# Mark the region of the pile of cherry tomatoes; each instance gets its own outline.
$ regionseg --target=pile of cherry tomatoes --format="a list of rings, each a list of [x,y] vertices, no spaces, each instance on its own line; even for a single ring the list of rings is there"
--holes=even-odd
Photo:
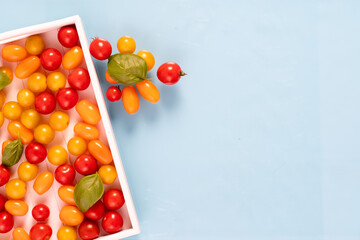
[[[50,190],[55,180],[62,185],[58,190],[59,197],[66,205],[60,211],[59,219],[65,224],[57,231],[57,240],[76,240],[78,235],[83,239],[93,239],[99,236],[100,232],[99,221],[103,230],[108,233],[120,232],[123,225],[123,219],[117,210],[123,206],[125,201],[121,190],[113,188],[104,193],[103,197],[84,213],[79,210],[74,201],[75,176],[79,174],[84,176],[92,174],[98,174],[105,185],[113,184],[117,176],[111,152],[106,143],[99,140],[99,130],[97,126],[102,117],[96,104],[86,99],[81,99],[78,93],[87,89],[90,84],[90,77],[86,68],[81,67],[83,60],[83,52],[78,43],[78,35],[74,26],[65,26],[58,31],[58,40],[66,50],[64,56],[56,48],[46,48],[46,44],[40,35],[36,35],[28,37],[24,46],[10,44],[3,47],[2,52],[2,58],[4,62],[17,63],[15,69],[1,65],[0,70],[12,81],[20,81],[24,79],[25,88],[18,90],[17,101],[6,101],[6,88],[11,88],[11,83],[0,91],[0,127],[7,122],[7,130],[12,139],[5,140],[2,145],[2,152],[12,156],[18,154],[23,154],[23,148],[13,149],[12,143],[18,139],[25,148],[24,152],[26,160],[19,164],[15,163],[10,166],[0,165],[0,187],[4,186],[6,195],[0,194],[0,233],[5,233],[10,231],[15,227],[12,233],[15,240],[46,240],[52,236],[53,230],[46,222],[52,212],[45,204],[38,204],[32,208],[31,213],[36,222],[28,233],[20,226],[14,226],[14,218],[25,215],[30,211],[29,206],[24,200],[25,195],[29,191],[28,186],[32,183],[32,190],[40,196]],[[64,131],[68,127],[71,120],[67,112],[74,108],[82,120],[74,125],[74,136],[68,141],[66,146],[56,145],[48,147],[53,141],[57,132]],[[50,164],[58,166],[54,172],[46,171],[40,173],[38,165],[47,160]],[[69,154],[77,157],[74,163],[69,162]],[[63,75],[64,70],[70,72],[68,76]],[[19,176],[11,179],[11,175]]]

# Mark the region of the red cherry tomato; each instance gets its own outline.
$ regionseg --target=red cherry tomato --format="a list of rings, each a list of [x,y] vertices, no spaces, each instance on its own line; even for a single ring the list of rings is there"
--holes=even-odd
[[[88,154],[83,154],[76,159],[74,163],[74,166],[77,172],[83,175],[87,175],[95,173],[97,170],[97,160],[92,156]]]
[[[44,221],[48,218],[50,214],[50,210],[49,209],[46,205],[42,204],[38,204],[33,208],[32,213],[33,218],[37,221]]]
[[[106,213],[102,221],[102,226],[105,231],[109,233],[115,233],[120,231],[123,225],[123,220],[121,216],[118,212],[112,211],[110,211]]]
[[[10,177],[10,172],[8,168],[2,165],[0,165],[0,187],[4,185],[9,181]]]
[[[71,88],[63,88],[59,90],[56,96],[56,99],[60,107],[65,110],[68,110],[72,108],[77,104],[78,100],[79,99],[78,94],[75,89]]]
[[[117,189],[109,189],[104,195],[104,199],[103,197],[104,203],[106,208],[110,210],[116,210],[120,208],[124,205],[125,201],[122,191],[121,191]]]
[[[163,64],[159,67],[159,68],[157,72],[157,76],[160,81],[167,85],[172,85],[178,82],[181,76],[187,75],[181,70],[181,69],[179,65],[173,62],[168,62]]]
[[[67,47],[65,48],[70,48],[74,47],[77,43],[79,39],[78,34],[75,28],[76,27],[69,26],[65,26],[60,29],[58,33],[58,39],[62,46]]]
[[[62,56],[60,52],[56,49],[52,48],[47,48],[41,53],[40,57],[40,61],[43,68],[50,71],[53,71],[59,68],[62,62]]]
[[[3,212],[0,212],[0,233],[6,233],[10,231],[13,228],[14,224],[14,220],[12,215],[5,211],[1,211]]]
[[[111,44],[105,39],[101,38],[97,38],[93,40],[90,45],[90,52],[93,57],[99,60],[104,60],[110,57],[112,50]]]
[[[29,143],[25,150],[25,155],[28,162],[32,164],[37,164],[43,162],[47,156],[47,151],[45,147],[41,144],[36,142]]]
[[[78,232],[81,239],[85,240],[89,240],[94,239],[98,237],[100,233],[100,230],[97,223],[93,221],[89,220],[85,220],[85,221],[81,223],[78,229]]]
[[[120,100],[121,99],[121,95],[122,95],[121,91],[118,87],[112,86],[110,87],[109,87],[106,93],[107,99],[112,102],[115,102]]]
[[[77,68],[73,71],[73,72],[68,75],[68,81],[71,87],[79,91],[87,89],[90,84],[90,76],[88,72],[89,71],[84,68],[81,67]]]
[[[104,215],[105,211],[105,207],[102,201],[99,200],[99,201],[95,203],[92,207],[85,212],[85,216],[90,219],[93,220],[100,220]]]
[[[51,93],[47,92],[42,92],[44,93],[40,93],[35,99],[35,110],[41,114],[49,114],[54,111],[56,106],[56,102],[55,98]]]
[[[55,178],[60,184],[65,185],[70,185],[73,181],[75,178],[75,171],[74,167],[69,164],[63,164],[56,168],[55,173]]]
[[[52,231],[51,227],[47,224],[43,223],[37,223],[31,228],[30,233],[30,239],[33,240],[48,240],[50,239],[52,235]]]
[[[5,197],[1,194],[0,195],[0,211],[2,211],[4,207],[6,201]]]

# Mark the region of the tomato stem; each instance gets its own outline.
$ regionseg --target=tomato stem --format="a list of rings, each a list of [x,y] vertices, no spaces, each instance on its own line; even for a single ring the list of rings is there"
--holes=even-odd
[[[185,72],[181,71],[180,74],[180,76],[184,76],[187,75]]]

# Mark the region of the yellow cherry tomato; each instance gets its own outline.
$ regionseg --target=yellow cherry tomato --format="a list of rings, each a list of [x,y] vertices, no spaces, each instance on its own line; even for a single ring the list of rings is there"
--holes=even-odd
[[[155,63],[155,59],[152,53],[146,50],[142,50],[138,52],[137,55],[143,58],[145,61],[147,65],[147,70],[149,71],[154,67]]]
[[[2,90],[0,92],[0,108],[1,110],[5,102],[6,96],[5,92]]]
[[[14,45],[10,45],[3,47],[2,52],[2,58],[7,61],[12,62],[17,62],[23,60],[27,55],[26,49],[18,45],[12,44]]]
[[[5,207],[6,211],[10,213],[11,215],[16,216],[25,216],[28,211],[28,207],[27,203],[21,200],[8,200],[7,202],[6,200]]]
[[[83,53],[82,49],[78,46],[75,46],[67,51],[63,57],[62,62],[63,67],[68,70],[70,70],[74,69],[80,65],[82,63],[83,59]]]
[[[58,190],[58,194],[61,200],[70,205],[76,205],[74,199],[74,191],[75,187],[74,186],[66,185],[65,186],[61,186]]]
[[[24,79],[27,78],[37,70],[40,66],[40,61],[39,57],[35,56],[31,56],[26,58],[19,63],[15,69],[15,76],[20,79]]]
[[[104,143],[99,140],[91,140],[88,145],[88,149],[91,155],[102,164],[110,164],[113,160],[113,158],[110,150]]]
[[[60,72],[51,72],[47,77],[47,87],[52,91],[57,91],[61,88],[65,87],[66,83],[66,78],[64,74]]]
[[[114,166],[110,165],[105,165],[101,166],[98,172],[100,177],[102,180],[104,184],[108,184],[108,185],[112,184],[115,180],[117,176],[117,172]]]
[[[12,140],[7,140],[3,142],[2,145],[2,153],[3,153],[5,148],[8,144],[12,142]]]
[[[42,53],[42,52],[45,48],[45,43],[43,39],[38,35],[34,35],[27,38],[25,43],[25,47],[28,53],[32,55],[38,55]]]
[[[8,76],[11,81],[13,80],[13,71],[8,67],[2,66],[4,67],[0,67],[0,71],[4,73]]]
[[[4,121],[4,116],[3,112],[0,112],[0,127],[3,125]]]
[[[27,128],[29,129],[33,129],[37,126],[39,125],[41,117],[39,113],[35,110],[33,109],[29,109],[22,112],[20,120],[23,125]]]
[[[26,182],[29,181],[31,181],[36,178],[36,177],[38,173],[38,168],[36,164],[32,164],[26,161],[20,164],[18,168],[18,175],[20,179]]]
[[[86,123],[95,125],[101,120],[101,116],[99,110],[97,106],[88,100],[82,100],[76,104],[76,110],[80,116]]]
[[[84,219],[84,215],[77,207],[73,206],[64,206],[60,211],[60,212],[59,216],[61,221],[66,225],[72,226],[76,226],[82,223]]]
[[[49,144],[54,139],[55,135],[54,130],[47,124],[41,124],[37,126],[34,131],[34,139],[38,142],[42,144]]]
[[[68,126],[70,121],[69,117],[65,112],[59,111],[55,111],[57,112],[52,113],[49,119],[49,123],[50,127],[51,127],[56,131],[61,131],[65,130]]]
[[[128,36],[124,36],[120,38],[117,43],[117,48],[120,53],[132,53],[134,52],[136,48],[136,44],[134,39],[132,37]]]
[[[68,158],[68,154],[64,147],[60,146],[53,146],[48,150],[47,157],[49,162],[54,165],[61,165],[66,163]]]
[[[17,97],[18,102],[21,106],[25,108],[29,107],[33,105],[35,101],[35,96],[33,92],[32,92],[28,89],[23,89],[18,92]]]
[[[114,84],[118,84],[109,74],[107,70],[105,73],[105,79],[110,83]]]
[[[11,179],[5,186],[5,191],[7,195],[10,199],[21,199],[25,196],[27,189],[25,182],[19,179]]]
[[[153,83],[148,80],[145,80],[141,82],[136,84],[136,87],[142,97],[146,100],[150,102],[154,103],[158,102],[160,98],[160,94],[157,88]]]
[[[75,134],[81,137],[86,140],[93,140],[98,139],[99,135],[99,131],[98,130],[95,126],[88,124],[84,122],[79,122],[74,126],[74,130]]]
[[[53,183],[54,179],[54,177],[52,173],[48,171],[39,175],[36,179],[33,185],[33,189],[36,190],[34,191],[40,195],[41,195],[48,191],[51,187]]]
[[[32,132],[28,129],[21,123],[17,121],[12,121],[9,123],[7,128],[9,133],[13,139],[17,139],[19,135],[23,144],[26,145],[30,143],[33,139],[34,137]]]
[[[46,76],[44,74],[37,72],[32,74],[31,75],[27,81],[28,88],[33,92],[38,93],[42,92],[46,90],[47,86]]]
[[[79,156],[85,153],[87,149],[87,144],[85,140],[83,138],[79,137],[73,137],[68,141],[67,148],[70,154],[77,156]]]
[[[77,240],[77,232],[75,228],[70,226],[61,226],[58,231],[57,234],[57,240]]]
[[[13,234],[12,232],[13,238],[15,240],[30,240],[29,234],[23,229],[23,228],[19,227],[15,229],[14,228]]]
[[[16,120],[20,118],[22,112],[22,108],[18,102],[12,101],[8,101],[10,102],[5,103],[3,110],[3,111],[5,118],[9,119],[10,120]]]
[[[139,99],[138,95],[134,86],[124,86],[122,92],[122,100],[125,111],[130,114],[134,114],[138,111],[139,107]]]

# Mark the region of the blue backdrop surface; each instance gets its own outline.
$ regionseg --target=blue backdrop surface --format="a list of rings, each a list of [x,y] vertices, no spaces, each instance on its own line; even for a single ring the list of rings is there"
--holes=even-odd
[[[197,239],[296,240],[354,240],[360,238],[360,154],[359,150],[360,120],[359,104],[360,100],[360,1],[268,1],[264,0],[248,1],[181,0],[177,1],[65,1],[7,1],[2,4],[0,32],[49,21],[77,14],[81,15],[89,41],[94,36],[107,38],[114,47],[119,36],[130,35],[137,41],[138,50],[149,49],[156,57],[155,70],[165,61],[177,61],[189,75],[174,86],[166,86],[157,81],[154,69],[151,74],[161,93],[161,101],[155,105],[141,100],[139,112],[133,116],[127,115],[120,103],[108,103],[108,107],[142,229],[142,234],[131,238],[141,240]],[[104,79],[106,63],[95,61],[96,67],[101,80],[103,93],[109,85]]]

